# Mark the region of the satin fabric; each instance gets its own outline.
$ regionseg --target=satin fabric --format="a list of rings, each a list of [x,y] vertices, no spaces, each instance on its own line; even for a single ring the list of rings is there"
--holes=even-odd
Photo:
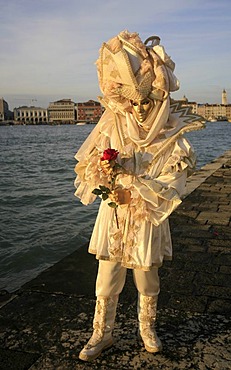
[[[186,138],[182,136],[179,128],[177,135],[166,139],[167,134],[163,134],[164,130],[158,134],[152,136],[151,132],[142,139],[142,128],[137,127],[137,122],[125,116],[107,111],[99,125],[97,135],[91,135],[90,149],[85,143],[76,156],[79,161],[76,167],[77,177],[75,182],[76,190],[75,195],[80,198],[83,204],[88,204],[94,201],[96,196],[91,191],[100,185],[108,186],[108,177],[99,171],[101,154],[108,147],[119,150],[118,161],[123,168],[124,173],[118,176],[117,185],[127,189],[131,191],[132,199],[131,204],[119,206],[117,210],[119,225],[119,230],[116,225],[115,211],[107,205],[108,201],[102,201],[99,210],[89,246],[89,252],[95,254],[97,259],[118,262],[124,267],[142,269],[146,271],[161,265],[164,259],[172,259],[172,245],[168,217],[180,203],[184,193],[186,179],[189,172],[195,164],[195,156],[192,147]],[[151,138],[148,144],[147,137]],[[131,124],[135,126],[131,130]]]
[[[120,263],[104,261],[100,260],[99,265],[98,272],[96,282],[96,297],[107,297],[118,296],[122,292],[126,279],[127,269],[123,267]],[[133,277],[134,283],[139,293],[145,296],[153,297],[158,295],[160,291],[160,285],[159,281],[158,268],[154,268],[149,271],[144,271],[140,269],[133,269]]]

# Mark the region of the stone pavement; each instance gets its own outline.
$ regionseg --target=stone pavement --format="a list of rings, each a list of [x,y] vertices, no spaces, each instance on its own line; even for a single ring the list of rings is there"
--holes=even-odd
[[[224,155],[195,173],[188,181],[187,194],[182,203],[170,218],[174,250],[174,258],[172,262],[166,262],[160,270],[161,280],[161,290],[159,302],[157,329],[164,346],[163,351],[155,355],[147,353],[137,338],[136,292],[132,279],[132,272],[128,270],[126,285],[121,295],[114,333],[116,344],[91,363],[83,363],[78,358],[78,353],[90,335],[95,301],[94,292],[94,285],[97,269],[95,257],[87,253],[87,245],[83,246],[75,252],[41,274],[14,293],[2,292],[0,315],[0,370],[40,370],[109,369],[173,369],[226,370],[231,368],[230,324],[231,296],[230,270],[231,262],[231,230],[230,226],[231,204],[231,151],[227,151]]]

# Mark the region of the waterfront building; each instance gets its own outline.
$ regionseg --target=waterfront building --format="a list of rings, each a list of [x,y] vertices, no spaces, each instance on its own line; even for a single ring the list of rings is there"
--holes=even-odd
[[[62,124],[60,123],[72,124],[76,123],[77,119],[76,103],[74,102],[70,99],[63,99],[53,102],[51,102],[48,107],[48,121],[51,123]]]
[[[180,101],[182,106],[189,106],[191,107],[191,111],[193,114],[197,114],[197,110],[198,104],[196,102],[192,102],[188,101],[187,96],[186,98],[185,94],[181,100],[178,101]]]
[[[222,96],[222,105],[227,105],[227,94],[225,89],[223,89]]]
[[[5,98],[0,98],[0,122],[4,122],[9,120],[13,120],[13,112],[9,110],[9,108],[8,103],[3,99]]]
[[[231,122],[231,104],[227,104],[226,107],[226,116],[229,122],[230,120]]]
[[[205,103],[207,104],[198,104],[198,114],[204,117],[206,120],[211,121],[223,120],[227,120],[231,119],[230,113],[229,107],[228,105],[218,104],[209,104]]]
[[[14,108],[14,118],[15,124],[40,124],[47,123],[48,119],[47,118],[47,109],[41,108],[42,107],[29,106],[31,107],[25,106],[20,106],[22,107]]]
[[[102,115],[104,109],[100,103],[96,101],[92,100],[88,100],[90,101],[79,103],[77,103],[77,118],[78,122],[95,123],[97,123]]]
[[[5,124],[8,120],[8,124],[40,124],[44,123],[59,124],[93,123],[97,123],[101,117],[104,111],[104,108],[98,101],[90,100],[86,102],[75,103],[70,99],[63,99],[49,103],[48,109],[32,106],[22,106],[14,109],[14,113],[10,111],[7,103],[4,98],[0,98],[0,123]],[[192,113],[200,115],[207,121],[227,120],[231,122],[231,104],[228,104],[227,93],[224,88],[221,95],[221,104],[199,104],[193,101],[189,101],[185,95],[184,95],[182,99],[177,100],[183,106],[190,106]]]
[[[223,121],[227,120],[231,121],[231,104],[228,104],[227,97],[227,93],[225,89],[222,92],[221,100],[222,104],[209,104],[207,103],[203,104],[199,104],[195,102],[189,102],[185,95],[182,99],[178,100],[181,102],[182,106],[189,106],[192,108],[192,112],[197,114],[205,118],[205,120],[210,121]]]

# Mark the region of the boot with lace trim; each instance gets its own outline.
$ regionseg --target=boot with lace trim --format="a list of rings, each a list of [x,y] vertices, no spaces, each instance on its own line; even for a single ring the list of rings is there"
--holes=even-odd
[[[114,323],[116,314],[116,309],[118,301],[118,296],[111,297],[98,297],[96,302],[95,313],[93,323],[93,327],[94,331],[90,339],[81,351],[79,355],[79,359],[86,361],[91,361],[95,359],[100,355],[102,351],[112,346],[114,342],[112,335],[112,331],[114,327]]]
[[[144,343],[145,348],[148,352],[152,353],[156,353],[162,351],[162,344],[159,338],[156,333],[155,326],[157,307],[157,296],[152,297],[150,296],[145,296],[139,293],[138,298],[138,307],[139,329],[139,334]]]

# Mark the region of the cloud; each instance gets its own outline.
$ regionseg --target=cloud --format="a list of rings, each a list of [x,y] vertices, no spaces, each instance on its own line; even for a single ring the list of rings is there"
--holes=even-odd
[[[156,0],[137,1],[123,0],[87,0],[83,1],[69,0],[14,0],[6,1],[0,0],[1,9],[0,20],[0,30],[1,34],[0,45],[1,52],[0,59],[0,65],[1,95],[27,94],[53,96],[60,95],[60,98],[71,95],[79,99],[83,97],[95,98],[99,93],[96,70],[94,63],[98,56],[98,50],[103,42],[114,36],[123,29],[139,32],[143,40],[153,34],[159,35],[168,52],[176,63],[176,70],[181,80],[182,86],[192,86],[193,91],[198,90],[198,95],[203,86],[212,82],[217,85],[224,81],[228,82],[230,53],[229,47],[231,32],[230,28],[231,14],[231,4],[229,0],[203,0],[186,1],[182,0],[170,0],[160,2]]]

